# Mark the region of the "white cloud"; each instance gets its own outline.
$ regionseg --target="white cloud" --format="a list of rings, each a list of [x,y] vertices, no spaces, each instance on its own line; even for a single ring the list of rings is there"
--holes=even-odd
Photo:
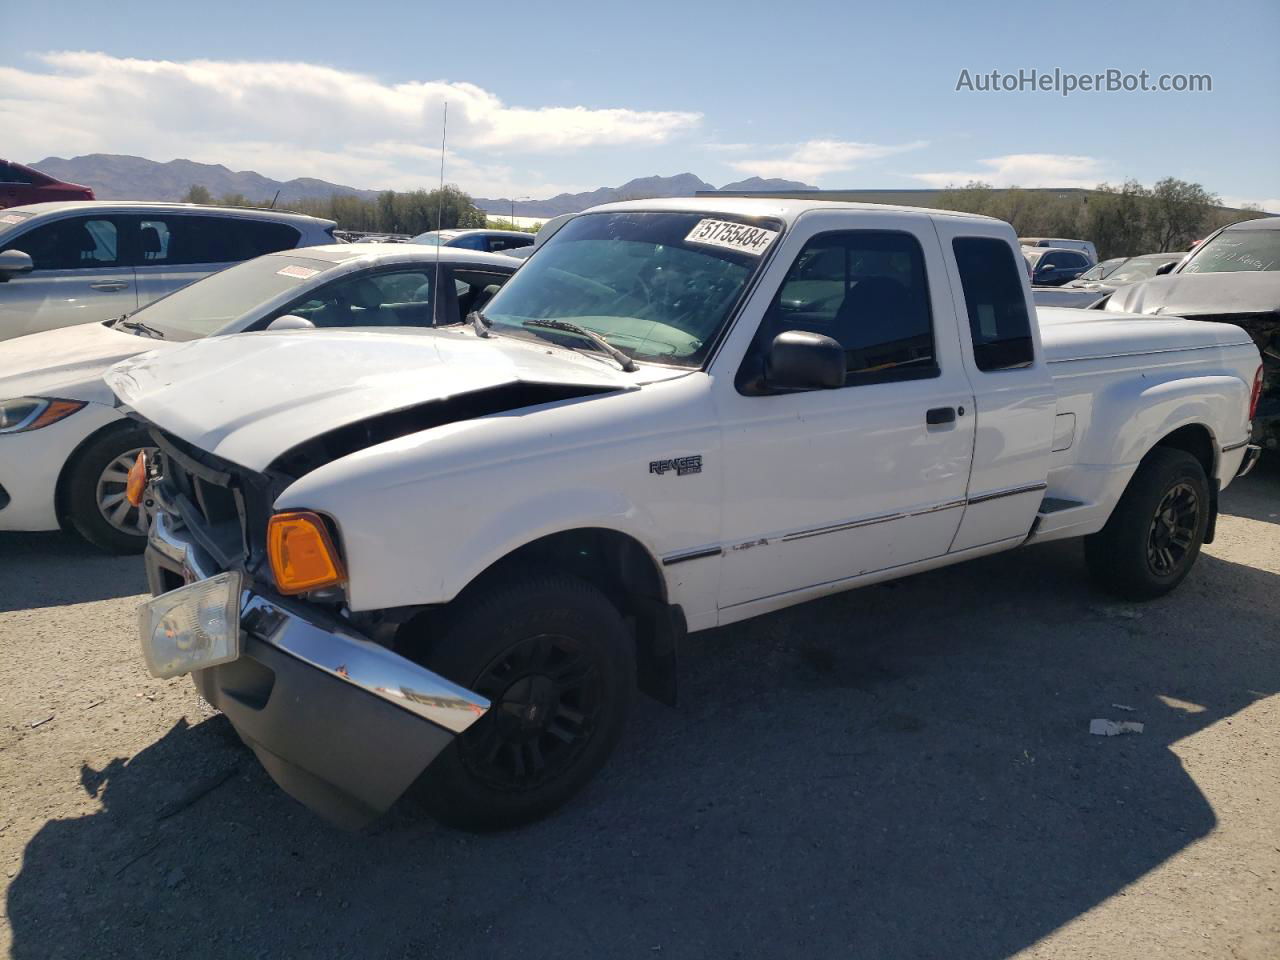
[[[7,153],[23,159],[92,152],[132,153],[163,159],[178,156],[255,170],[275,177],[314,176],[364,186],[418,186],[431,182],[438,171],[441,120],[447,100],[450,152],[458,151],[446,178],[479,193],[498,192],[506,182],[520,191],[572,188],[576,185],[515,181],[500,159],[505,154],[552,155],[584,147],[661,145],[700,126],[700,113],[569,106],[518,107],[505,104],[497,95],[471,83],[437,81],[388,83],[367,75],[308,63],[141,60],[90,52],[57,52],[40,55],[43,72],[0,66],[0,123]]]
[[[743,173],[767,178],[776,177],[815,183],[830,173],[850,171],[863,162],[925,147],[927,142],[919,141],[897,145],[887,145],[823,139],[789,145],[759,146],[740,144],[720,144],[715,149],[727,152],[753,153],[758,155],[746,159],[730,161],[728,165]]]
[[[1020,186],[1025,187],[1077,187],[1092,188],[1105,179],[1099,159],[1089,156],[1033,153],[1004,155],[980,160],[981,170],[918,173],[910,176],[934,187],[959,186],[971,181],[982,181],[998,187]]]
[[[1219,198],[1223,206],[1239,208],[1250,204],[1258,207],[1262,210],[1269,213],[1280,213],[1280,197],[1259,198],[1234,195],[1228,196],[1224,195]]]

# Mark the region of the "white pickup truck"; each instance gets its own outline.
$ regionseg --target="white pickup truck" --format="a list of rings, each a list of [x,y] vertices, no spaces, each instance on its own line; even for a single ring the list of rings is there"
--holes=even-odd
[[[712,198],[613,203],[571,219],[467,325],[404,332],[288,331],[203,340],[121,363],[106,375],[122,406],[149,425],[161,455],[135,466],[131,494],[156,510],[146,559],[153,599],[142,609],[142,648],[156,676],[190,673],[286,791],[336,821],[357,825],[384,810],[412,785],[438,818],[483,829],[529,821],[563,804],[607,759],[637,689],[671,700],[677,649],[683,636],[821,596],[1037,542],[1084,536],[1086,562],[1103,586],[1130,598],[1157,597],[1180,583],[1213,531],[1219,492],[1257,460],[1248,422],[1261,359],[1249,335],[1231,325],[1047,309],[1036,324],[1018,240],[1007,223],[955,213],[814,201]]]

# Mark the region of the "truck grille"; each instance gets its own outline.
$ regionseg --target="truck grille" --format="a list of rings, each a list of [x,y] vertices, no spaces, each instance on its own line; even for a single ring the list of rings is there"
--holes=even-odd
[[[202,451],[153,426],[150,431],[160,451],[160,477],[158,484],[161,500],[222,569],[238,569],[252,574],[264,555],[266,521],[272,499],[267,478]]]

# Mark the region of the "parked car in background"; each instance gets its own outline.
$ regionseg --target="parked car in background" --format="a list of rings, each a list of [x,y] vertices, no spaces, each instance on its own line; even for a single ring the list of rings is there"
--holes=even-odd
[[[1077,310],[1033,310],[1012,227],[985,217],[869,204],[711,196],[608,204],[575,216],[528,261],[470,325],[381,337],[338,331],[209,339],[113,366],[106,382],[150,429],[161,454],[136,472],[157,508],[145,561],[152,599],[140,615],[141,649],[154,676],[192,675],[202,696],[222,712],[280,785],[304,803],[349,826],[369,821],[415,782],[429,810],[450,824],[487,830],[535,820],[564,803],[600,769],[620,737],[636,687],[670,703],[683,637],[822,596],[1038,542],[1084,536],[1088,568],[1103,587],[1132,600],[1162,596],[1184,580],[1214,529],[1216,495],[1257,460],[1248,444],[1249,388],[1260,360],[1250,337],[1233,326],[1119,317],[1080,323]]]
[[[92,188],[59,180],[32,168],[12,161],[0,159],[0,209],[52,201],[93,200],[94,194]]]
[[[332,243],[332,221],[276,211],[164,203],[90,201],[39,204],[0,211],[0,340],[65,326],[128,314],[189,283],[238,262],[283,249]]]
[[[1119,287],[1155,277],[1162,267],[1176,265],[1185,254],[1181,252],[1168,252],[1125,258],[1114,258],[1095,265],[1079,277],[1058,287],[1037,287],[1032,290],[1036,306],[1058,306],[1086,308],[1112,294]]]
[[[577,215],[576,213],[566,213],[550,218],[541,225],[534,237],[532,244],[504,251],[509,255],[522,259],[526,259],[534,253],[562,228],[567,222]]]
[[[1024,247],[1047,247],[1078,250],[1086,253],[1091,263],[1097,263],[1097,249],[1092,241],[1064,238],[1025,237],[1027,238],[1019,238],[1019,244]]]
[[[1030,268],[1032,286],[1059,286],[1081,276],[1092,264],[1087,254],[1077,250],[1038,247],[1023,247],[1022,252]]]
[[[236,265],[190,285],[122,319],[43,332],[0,343],[0,530],[48,530],[69,526],[103,549],[121,552],[140,551],[145,541],[147,512],[131,506],[124,497],[128,466],[149,441],[135,423],[122,417],[101,377],[118,360],[149,351],[162,355],[182,342],[209,336],[262,330],[268,327],[390,329],[458,324],[470,310],[481,308],[520,264],[510,257],[450,248],[444,251],[401,245],[342,244],[277,253]],[[233,378],[221,386],[226,394],[239,389]],[[435,297],[437,270],[442,296]]]
[[[438,245],[498,253],[518,248],[532,246],[536,235],[520,231],[477,229],[457,229],[453,230],[430,231],[414,236],[410,242],[422,244]]]
[[[1263,355],[1263,365],[1255,390],[1258,400],[1253,426],[1254,441],[1270,449],[1280,449],[1280,217],[1266,217],[1227,225],[1197,244],[1168,274],[1120,288],[1097,307],[1112,311],[1156,316],[1171,315],[1238,325],[1248,332]]]

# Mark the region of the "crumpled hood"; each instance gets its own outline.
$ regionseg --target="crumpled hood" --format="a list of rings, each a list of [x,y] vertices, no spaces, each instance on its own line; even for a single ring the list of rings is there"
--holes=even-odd
[[[613,372],[602,362],[545,344],[506,337],[478,338],[457,330],[426,330],[402,333],[309,330],[241,334],[189,342],[161,356],[144,356],[118,364],[104,378],[121,402],[162,428],[201,449],[259,472],[285,451],[322,434],[384,414],[458,396],[520,383],[583,387],[585,393],[634,388],[642,375]]]
[[[1106,305],[1106,310],[1151,315],[1172,315],[1185,317],[1264,314],[1280,310],[1280,272],[1240,272],[1177,274],[1157,277],[1119,288]]]
[[[114,398],[102,378],[104,372],[115,362],[153,350],[171,348],[179,345],[107,327],[98,321],[27,335],[0,343],[0,400],[25,396],[43,396],[110,404],[114,403]]]

